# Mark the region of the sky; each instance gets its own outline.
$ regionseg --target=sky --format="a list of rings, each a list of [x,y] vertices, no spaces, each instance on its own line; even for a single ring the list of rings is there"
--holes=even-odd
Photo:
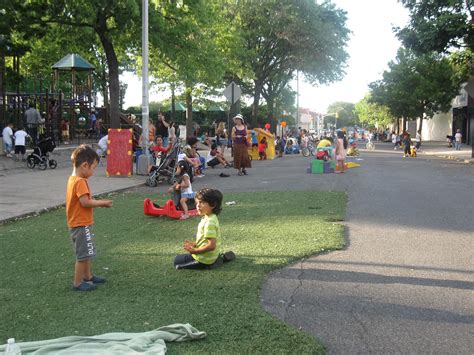
[[[343,9],[347,12],[347,26],[352,33],[346,49],[350,57],[345,70],[346,74],[343,80],[326,86],[315,87],[305,83],[300,77],[299,94],[299,106],[320,113],[327,113],[327,107],[332,103],[338,101],[357,103],[369,92],[368,84],[376,80],[381,79],[383,71],[387,70],[389,61],[393,60],[400,45],[392,30],[394,26],[402,27],[407,23],[409,18],[408,11],[396,0],[333,0],[337,7]],[[141,105],[141,79],[130,73],[121,76],[121,80],[127,83],[128,87],[125,98],[125,107]],[[149,101],[159,101],[166,97],[151,88]],[[296,91],[296,80],[292,85]]]

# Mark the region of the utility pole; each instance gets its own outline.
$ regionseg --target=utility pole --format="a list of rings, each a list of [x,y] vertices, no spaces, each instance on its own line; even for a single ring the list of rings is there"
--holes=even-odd
[[[148,70],[148,0],[142,0],[142,146],[143,152],[148,158],[149,154],[148,147],[148,139],[149,134],[148,130],[149,120],[149,93]]]
[[[299,72],[297,69],[297,104],[296,123],[297,127],[298,127],[300,123],[299,110]]]

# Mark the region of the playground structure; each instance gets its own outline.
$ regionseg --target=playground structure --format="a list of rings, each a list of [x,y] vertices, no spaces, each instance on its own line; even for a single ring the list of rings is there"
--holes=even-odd
[[[67,120],[69,127],[70,140],[80,143],[97,139],[100,134],[100,126],[91,128],[90,114],[94,107],[92,96],[93,89],[92,84],[92,73],[95,68],[78,54],[68,54],[52,66],[52,81],[34,77],[29,82],[29,87],[25,90],[27,84],[25,79],[21,80],[21,89],[19,79],[14,91],[6,91],[3,79],[0,87],[0,117],[2,127],[11,121],[17,127],[26,125],[24,114],[31,103],[35,105],[45,122],[37,127],[41,136],[51,136],[58,143],[62,142],[61,137],[62,124]],[[20,54],[14,54],[13,59],[13,67],[16,77],[20,78]],[[107,117],[105,109],[98,109],[96,113],[97,122],[104,121]],[[62,80],[61,75],[64,71],[70,73],[71,81]],[[5,74],[4,65],[1,69],[4,80]]]
[[[266,130],[259,128],[254,128],[254,130],[257,135],[257,141],[259,142],[265,137],[267,141],[266,156],[266,160],[271,160],[275,158],[275,152],[274,135],[270,132]],[[258,160],[259,156],[258,147],[250,147],[249,150],[249,154],[252,160]],[[248,141],[250,141],[250,130],[248,133]]]

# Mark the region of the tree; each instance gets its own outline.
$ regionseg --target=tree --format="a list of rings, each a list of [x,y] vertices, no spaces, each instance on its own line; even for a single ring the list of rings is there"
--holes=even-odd
[[[253,103],[252,118],[255,123],[258,112],[260,98],[265,85],[276,86],[275,78],[285,78],[285,73],[291,74],[289,82],[297,69],[312,83],[329,83],[341,78],[344,73],[342,69],[348,57],[345,48],[349,32],[345,25],[346,15],[344,11],[338,9],[329,2],[317,3],[311,0],[273,0],[261,1],[245,0],[236,2],[237,6],[231,7],[233,13],[228,16],[237,22],[244,46],[239,52],[241,63],[249,63],[253,75],[251,88],[243,85],[247,92],[253,94]],[[277,85],[282,87],[286,85]]]
[[[355,104],[354,112],[359,122],[368,124],[370,126],[386,126],[392,123],[396,118],[391,113],[388,107],[371,102],[371,97],[369,93],[362,100]]]
[[[334,102],[328,106],[327,110],[328,114],[324,117],[327,117],[327,123],[334,124],[335,128],[339,128],[349,126],[353,126],[359,124],[356,116],[354,113],[354,109],[355,105],[353,103],[345,102]]]
[[[193,95],[208,91],[210,87],[221,86],[224,73],[224,59],[220,54],[220,49],[215,39],[219,37],[223,19],[215,13],[216,8],[214,2],[197,0],[189,2],[182,6],[171,6],[164,8],[159,2],[155,8],[152,20],[158,28],[162,28],[162,31],[153,32],[150,37],[150,43],[152,44],[151,59],[152,64],[151,69],[159,83],[168,83],[175,89],[183,89],[185,94],[186,108],[186,118],[187,136],[192,135],[193,129],[192,113]],[[163,33],[167,34],[166,41],[163,40]]]
[[[411,15],[409,25],[402,29],[398,28],[396,29],[398,37],[401,39],[406,47],[418,53],[428,53],[433,51],[440,53],[447,52],[461,48],[468,48],[474,53],[474,9],[471,0],[401,0],[402,4],[410,11]]]
[[[420,125],[418,129],[422,129],[423,117],[430,118],[437,112],[450,110],[452,100],[459,92],[460,86],[464,78],[460,77],[448,59],[434,54],[417,56],[411,51],[403,48],[398,51],[396,61],[389,62],[389,71],[383,72],[383,79],[370,84],[371,92],[371,102],[387,106],[394,116],[403,118],[403,129],[406,129],[406,120],[420,118]]]
[[[117,52],[125,53],[132,47],[137,44],[140,32],[137,24],[141,23],[140,10],[140,0],[97,0],[93,1],[79,0],[32,0],[26,3],[19,0],[11,0],[21,6],[21,14],[27,20],[24,24],[33,25],[38,28],[48,29],[51,25],[60,25],[64,31],[80,31],[88,28],[95,33],[103,49],[107,62],[110,99],[110,109],[111,127],[116,128],[120,127],[119,108],[120,87],[119,78],[119,56]]]

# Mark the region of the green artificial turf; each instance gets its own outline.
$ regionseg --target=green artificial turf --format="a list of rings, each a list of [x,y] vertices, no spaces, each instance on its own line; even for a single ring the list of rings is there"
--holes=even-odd
[[[260,301],[260,289],[265,276],[268,272],[324,250],[340,249],[344,246],[343,227],[337,222],[343,220],[345,214],[346,196],[343,192],[299,192],[261,192],[225,194],[224,201],[236,201],[235,205],[225,206],[219,217],[223,239],[221,248],[236,252],[237,259],[217,269],[202,271],[176,271],[173,266],[174,255],[182,253],[182,240],[194,238],[199,216],[183,221],[159,217],[151,217],[143,215],[143,194],[127,193],[113,194],[114,208],[95,210],[95,231],[98,256],[93,265],[95,272],[109,280],[96,291],[85,293],[71,291],[74,257],[70,242],[63,208],[37,216],[0,226],[1,283],[0,288],[0,342],[5,343],[8,337],[15,337],[19,341],[39,340],[71,335],[93,335],[111,332],[143,332],[174,323],[189,323],[208,334],[207,339],[169,345],[169,353],[323,353],[323,347],[314,338],[283,323],[263,310]]]

